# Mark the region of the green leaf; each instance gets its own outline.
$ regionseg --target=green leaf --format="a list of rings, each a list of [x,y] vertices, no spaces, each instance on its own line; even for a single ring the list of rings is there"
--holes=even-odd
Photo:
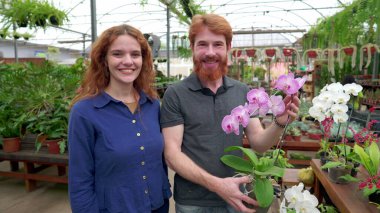
[[[263,176],[272,176],[283,177],[284,175],[285,170],[286,169],[275,166],[272,166],[272,167],[263,172],[255,170],[254,172],[256,175]]]
[[[380,161],[380,153],[378,145],[376,143],[372,143],[369,147],[369,156],[372,163],[373,168],[373,172],[375,176],[377,173]]]
[[[376,175],[373,171],[372,164],[371,164],[369,155],[366,153],[362,147],[356,144],[354,146],[354,152],[358,154],[361,162],[360,162],[365,168],[371,176]]]
[[[254,166],[256,166],[258,164],[258,160],[257,156],[252,149],[248,148],[246,148],[239,146],[231,146],[229,147],[228,147],[223,151],[227,152],[237,150],[241,150],[249,159],[253,165]]]
[[[326,169],[331,168],[342,166],[344,165],[343,163],[334,161],[329,161],[331,162],[327,162],[325,165],[321,166],[322,169]]]
[[[221,157],[221,161],[228,166],[232,168],[237,171],[250,174],[251,173],[253,169],[253,165],[248,161],[243,159],[240,157],[232,155],[225,155]]]
[[[256,176],[254,187],[254,191],[255,195],[260,207],[264,207],[265,208],[271,205],[273,201],[274,191],[272,184],[270,180],[265,178],[257,178]]]

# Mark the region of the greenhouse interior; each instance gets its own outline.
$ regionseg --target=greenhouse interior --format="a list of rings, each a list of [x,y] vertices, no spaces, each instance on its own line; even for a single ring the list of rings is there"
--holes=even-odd
[[[0,213],[7,213],[82,213],[103,212],[114,213],[267,212],[271,213],[302,212],[355,213],[380,212],[380,0],[132,0],[128,1],[110,0],[0,0]]]

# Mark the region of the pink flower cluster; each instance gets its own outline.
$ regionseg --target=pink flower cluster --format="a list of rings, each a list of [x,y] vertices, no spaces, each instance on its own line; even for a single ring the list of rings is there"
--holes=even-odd
[[[330,138],[331,130],[331,129],[333,125],[334,121],[332,117],[326,117],[325,120],[324,119],[321,123],[324,129],[324,138],[326,139]]]
[[[354,133],[354,138],[355,142],[362,144],[364,144],[367,146],[373,143],[379,142],[380,139],[379,139],[377,134],[374,133],[369,131],[372,127],[372,126],[379,121],[376,120],[372,120],[368,122],[367,127],[363,128],[361,131],[357,132],[355,132],[355,130],[350,127],[349,126],[350,130]]]
[[[243,127],[247,127],[250,117],[258,115],[264,116],[271,110],[274,116],[281,115],[285,110],[285,104],[283,101],[282,96],[278,96],[274,95],[270,96],[266,93],[264,88],[259,88],[250,90],[247,94],[247,101],[244,106],[240,105],[236,107],[232,110],[230,115],[226,115],[222,121],[222,128],[227,134],[234,133],[239,136],[239,131],[240,123]],[[274,87],[277,89],[282,91],[288,95],[292,95],[298,92],[298,90],[302,87],[306,80],[306,75],[302,78],[294,78],[294,73],[290,73],[287,75],[281,75],[276,82]]]
[[[365,180],[359,183],[359,189],[362,190],[365,188],[367,188],[371,190],[374,187],[376,187],[377,190],[380,190],[380,176],[378,173],[377,175],[370,177],[369,177]]]

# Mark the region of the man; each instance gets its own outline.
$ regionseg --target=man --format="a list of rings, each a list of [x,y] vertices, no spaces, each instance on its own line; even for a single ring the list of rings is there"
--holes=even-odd
[[[219,213],[228,212],[256,212],[244,206],[243,201],[249,204],[257,205],[256,201],[243,194],[238,187],[242,184],[251,182],[248,177],[233,177],[234,171],[226,166],[220,161],[220,157],[224,155],[224,148],[233,145],[241,145],[242,137],[242,129],[239,136],[232,134],[228,135],[223,132],[221,125],[223,117],[229,114],[233,108],[246,102],[246,95],[249,90],[245,84],[226,77],[227,69],[227,53],[231,48],[232,30],[229,24],[223,17],[213,14],[197,15],[193,17],[189,32],[190,45],[193,53],[194,71],[190,76],[179,83],[173,85],[166,90],[162,103],[161,118],[162,131],[165,143],[165,157],[169,167],[176,172],[174,183],[174,198],[176,202],[176,211],[180,213],[195,212],[215,212]],[[299,100],[295,97],[292,104],[287,104],[287,111],[277,118],[277,124],[273,124],[264,131],[258,118],[251,118],[245,131],[251,146],[257,151],[262,152],[273,146],[277,142],[289,115],[293,121],[298,110]],[[285,103],[289,103],[290,97],[286,97]]]

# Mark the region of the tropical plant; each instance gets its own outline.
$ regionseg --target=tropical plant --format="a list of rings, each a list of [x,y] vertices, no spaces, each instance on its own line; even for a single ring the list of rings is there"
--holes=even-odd
[[[252,178],[252,184],[250,188],[252,188],[260,207],[266,207],[270,206],[273,201],[274,188],[270,179],[272,177],[282,177],[284,174],[284,168],[281,168],[275,165],[275,158],[270,158],[264,157],[258,158],[255,152],[249,148],[245,148],[238,146],[232,146],[225,149],[225,153],[226,152],[237,150],[241,150],[244,154],[246,158],[233,155],[224,155],[221,159],[222,162],[233,169],[240,174],[246,175],[250,175]],[[247,193],[251,192],[249,189]]]

